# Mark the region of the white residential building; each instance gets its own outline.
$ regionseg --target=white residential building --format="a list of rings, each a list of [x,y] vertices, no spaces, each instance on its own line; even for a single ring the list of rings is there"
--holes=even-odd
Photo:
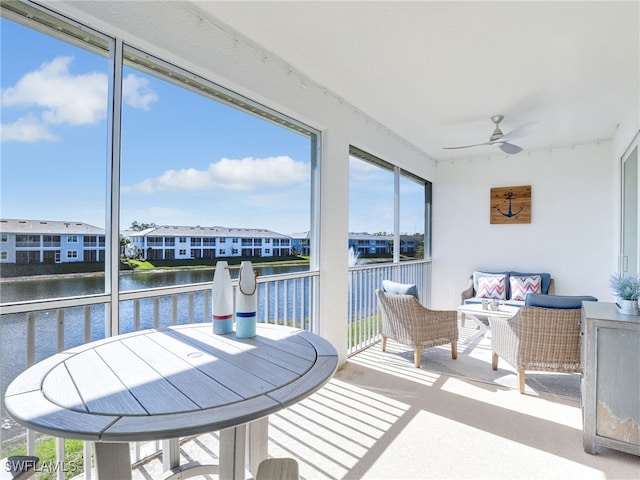
[[[291,255],[291,240],[288,236],[264,229],[232,228],[217,226],[211,227],[189,226],[161,226],[135,232],[128,232],[130,243],[140,252],[142,257],[148,260],[203,259],[234,257],[278,257]]]
[[[0,219],[0,263],[17,264],[21,265],[32,264],[46,264],[76,262],[104,262],[105,256],[105,229],[81,222],[63,221],[11,219]]]

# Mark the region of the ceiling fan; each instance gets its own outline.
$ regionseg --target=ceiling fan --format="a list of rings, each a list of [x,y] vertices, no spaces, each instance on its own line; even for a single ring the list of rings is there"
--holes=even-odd
[[[522,151],[522,148],[509,142],[514,139],[523,137],[531,133],[539,124],[535,122],[527,123],[505,134],[502,133],[499,126],[500,122],[504,119],[504,115],[495,115],[491,117],[491,121],[495,123],[495,128],[488,142],[455,147],[443,147],[443,149],[457,149],[488,145],[497,145],[504,152],[508,154],[516,154]]]

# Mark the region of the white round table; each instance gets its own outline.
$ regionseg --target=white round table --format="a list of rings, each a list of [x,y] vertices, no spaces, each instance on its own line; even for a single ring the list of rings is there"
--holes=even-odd
[[[299,401],[322,387],[334,374],[339,359],[333,345],[321,337],[306,331],[287,327],[259,324],[255,338],[237,339],[234,333],[223,335],[213,334],[211,322],[140,331],[113,337],[72,348],[41,361],[18,376],[8,387],[5,396],[5,405],[10,416],[26,427],[58,437],[95,441],[95,460],[99,479],[112,478],[119,480],[131,477],[129,448],[127,442],[168,439],[221,430],[220,476],[224,478],[244,478],[246,425]],[[266,457],[267,428],[259,428],[262,441],[254,453],[253,464]]]

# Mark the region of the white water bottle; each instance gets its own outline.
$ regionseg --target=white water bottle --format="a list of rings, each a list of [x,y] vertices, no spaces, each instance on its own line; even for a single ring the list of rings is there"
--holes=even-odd
[[[256,335],[257,317],[257,274],[253,269],[250,261],[242,261],[239,273],[238,282],[238,290],[236,293],[236,311],[235,315],[236,321],[236,338],[251,338]]]
[[[212,289],[212,313],[213,333],[218,334],[225,334],[233,331],[233,292],[229,270],[227,261],[217,261],[214,273]]]

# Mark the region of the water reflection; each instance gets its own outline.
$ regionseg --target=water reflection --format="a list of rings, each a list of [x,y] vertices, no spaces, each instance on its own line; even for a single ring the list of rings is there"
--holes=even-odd
[[[9,303],[22,301],[69,297],[84,295],[100,294],[105,292],[105,278],[104,273],[98,274],[68,275],[56,277],[36,277],[29,279],[6,280],[1,283],[0,294],[0,303]],[[212,281],[214,268],[128,272],[122,272],[120,276],[120,291],[126,291],[167,286],[182,285]],[[253,265],[260,276],[306,271],[309,269],[307,264],[267,266]],[[236,279],[240,266],[231,266],[231,273],[232,279]]]

